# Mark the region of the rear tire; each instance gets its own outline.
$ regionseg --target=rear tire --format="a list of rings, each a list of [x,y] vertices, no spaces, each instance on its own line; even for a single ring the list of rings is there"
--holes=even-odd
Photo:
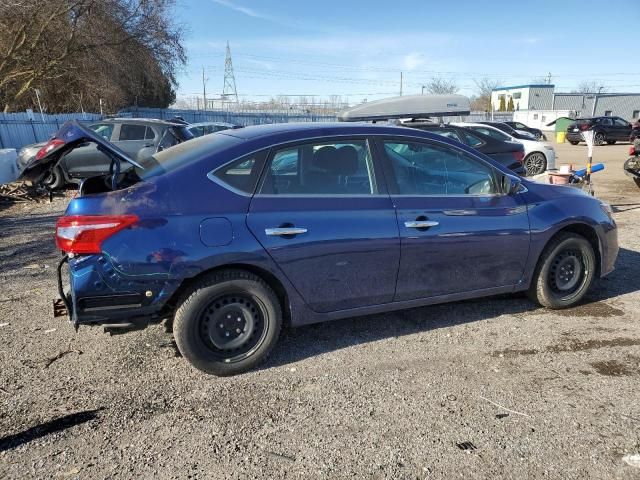
[[[572,307],[581,301],[593,282],[596,265],[596,258],[593,248],[587,239],[574,233],[560,233],[548,243],[539,259],[530,287],[527,293],[528,297],[542,306],[552,309],[560,309]]]
[[[531,152],[524,160],[524,165],[526,172],[528,176],[543,174],[547,167],[547,161],[545,155],[541,152]]]
[[[194,367],[206,373],[221,376],[227,376],[246,372],[263,362],[277,342],[282,327],[282,315],[280,303],[275,293],[261,278],[248,272],[240,270],[228,270],[213,273],[204,277],[185,292],[176,311],[173,324],[173,332],[179,351]]]
[[[51,190],[61,189],[65,184],[65,180],[64,175],[60,167],[56,165],[50,172],[42,181],[45,186]]]

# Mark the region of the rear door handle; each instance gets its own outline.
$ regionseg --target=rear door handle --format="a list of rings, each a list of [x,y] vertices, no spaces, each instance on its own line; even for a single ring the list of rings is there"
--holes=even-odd
[[[433,227],[439,225],[439,222],[435,221],[419,220],[415,220],[417,221],[407,221],[404,223],[406,228],[428,228]]]
[[[307,233],[308,230],[306,228],[292,227],[280,227],[278,228],[269,228],[265,229],[266,235],[271,236],[282,236],[295,235]]]

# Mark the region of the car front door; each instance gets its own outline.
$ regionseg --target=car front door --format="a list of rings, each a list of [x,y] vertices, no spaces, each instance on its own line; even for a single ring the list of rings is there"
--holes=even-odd
[[[624,120],[620,118],[613,118],[613,124],[615,131],[615,140],[622,141],[628,141],[631,131],[631,124]]]
[[[389,179],[390,194],[396,208],[401,247],[401,258],[395,300],[399,301],[469,292],[481,292],[517,284],[522,278],[528,254],[530,237],[527,207],[520,195],[506,195],[501,192],[501,172],[479,158],[453,146],[437,142],[416,141],[399,138],[387,138],[378,142],[377,150],[386,160],[385,176]]]
[[[395,210],[381,180],[381,176],[374,166],[369,143],[365,137],[316,140],[279,147],[272,150],[266,164],[261,182],[252,200],[247,218],[248,227],[293,285],[310,308],[320,313],[387,303],[393,300],[399,263],[400,250]]]

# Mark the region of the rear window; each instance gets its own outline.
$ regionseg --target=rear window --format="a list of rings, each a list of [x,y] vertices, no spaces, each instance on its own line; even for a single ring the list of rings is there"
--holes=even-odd
[[[197,138],[189,140],[154,154],[138,162],[144,167],[144,170],[137,169],[137,173],[143,180],[173,171],[189,163],[198,161],[205,158],[213,156],[217,153],[232,147],[244,141],[236,137],[221,134],[219,135],[207,135]]]

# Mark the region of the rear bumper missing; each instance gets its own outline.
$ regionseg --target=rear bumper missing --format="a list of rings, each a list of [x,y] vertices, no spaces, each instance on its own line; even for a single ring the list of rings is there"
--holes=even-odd
[[[53,301],[53,317],[67,316],[76,330],[81,325],[103,325],[106,332],[113,334],[137,330],[147,327],[151,322],[160,320],[157,305],[144,305],[144,296],[137,292],[113,292],[107,295],[91,295],[78,297],[74,284],[74,277],[72,273],[68,255],[65,255],[58,264],[57,271],[57,289],[59,298]],[[69,270],[70,288],[65,289],[63,279],[63,272],[65,264]]]

